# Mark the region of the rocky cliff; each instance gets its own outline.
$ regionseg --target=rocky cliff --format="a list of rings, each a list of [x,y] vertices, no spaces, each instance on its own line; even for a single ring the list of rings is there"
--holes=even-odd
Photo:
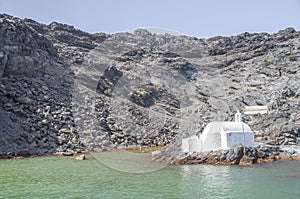
[[[29,19],[20,19],[3,14],[0,17],[0,156],[38,154],[73,149],[106,150],[110,148],[144,145],[164,145],[174,141],[170,150],[178,150],[180,138],[199,133],[208,122],[219,120],[232,120],[235,112],[248,105],[265,105],[269,107],[269,114],[248,116],[243,118],[255,132],[256,141],[274,145],[299,145],[300,129],[300,34],[291,27],[274,34],[260,33],[245,33],[230,37],[220,36],[206,39],[184,36],[158,35],[139,29],[132,33],[119,33],[110,35],[102,33],[90,34],[77,29],[71,26],[54,22],[48,25],[42,24]]]

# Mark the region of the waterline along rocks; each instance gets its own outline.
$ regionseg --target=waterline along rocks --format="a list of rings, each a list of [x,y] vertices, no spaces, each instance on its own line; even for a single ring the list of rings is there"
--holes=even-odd
[[[207,164],[230,165],[234,165],[247,166],[252,165],[257,163],[261,163],[272,162],[278,160],[300,160],[300,146],[291,146],[287,147],[277,146],[267,146],[263,145],[252,148],[248,147],[245,147],[241,145],[237,145],[232,149],[226,149],[214,151],[206,152],[196,152],[192,153],[173,151],[169,151],[166,149],[153,155],[152,159],[158,162],[165,162],[171,164],[177,165],[186,164]]]
[[[90,34],[77,29],[72,26],[54,22],[48,25],[42,24],[30,19],[20,19],[1,13],[0,21],[0,156],[4,157],[16,155],[28,156],[32,154],[39,154],[71,150],[91,150],[100,151],[116,148],[157,145],[168,145],[166,151],[178,151],[180,147],[180,139],[201,132],[206,124],[212,121],[232,120],[237,109],[242,110],[244,106],[265,105],[269,107],[269,114],[261,115],[245,116],[244,119],[254,131],[256,141],[275,146],[299,145],[300,129],[300,33],[291,27],[273,34],[261,33],[244,33],[236,36],[226,37],[221,36],[205,39],[185,36],[157,35],[142,29],[138,29],[132,33],[106,34],[102,33]]]

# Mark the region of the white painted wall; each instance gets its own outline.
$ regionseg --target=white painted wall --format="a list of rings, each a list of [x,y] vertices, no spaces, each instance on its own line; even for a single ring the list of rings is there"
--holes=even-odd
[[[225,139],[221,141],[225,141],[222,144],[222,149],[234,148],[236,146],[240,144],[247,147],[254,147],[254,136],[253,132],[244,132],[246,133],[240,132],[224,132],[223,134]]]
[[[201,148],[203,152],[205,151],[209,151],[214,150],[220,148],[221,148],[221,136],[220,132],[215,132],[211,133],[206,136],[202,136],[200,137],[201,139],[202,146]]]

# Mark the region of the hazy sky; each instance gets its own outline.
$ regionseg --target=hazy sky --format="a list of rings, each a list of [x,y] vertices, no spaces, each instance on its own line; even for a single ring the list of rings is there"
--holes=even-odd
[[[48,24],[54,21],[73,25],[77,28],[84,30],[91,33],[100,32],[111,33],[134,29],[138,27],[158,27],[170,29],[189,35],[204,38],[219,35],[234,35],[245,32],[267,32],[272,33],[288,27],[293,27],[297,30],[300,30],[300,0],[180,0],[79,0],[0,0],[0,13],[4,13],[23,18],[30,18],[40,22]]]

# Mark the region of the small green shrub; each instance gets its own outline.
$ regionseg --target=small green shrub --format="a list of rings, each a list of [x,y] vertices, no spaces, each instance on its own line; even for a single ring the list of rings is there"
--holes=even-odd
[[[292,53],[292,54],[288,56],[289,61],[297,61],[297,57],[298,58],[296,53]]]
[[[208,100],[209,98],[205,96],[201,96],[200,98],[199,96],[199,99],[201,102],[208,103]]]
[[[106,89],[104,92],[105,95],[110,96],[112,95],[112,89]]]
[[[270,65],[274,63],[269,61],[265,61],[260,65],[263,67],[269,66]]]

